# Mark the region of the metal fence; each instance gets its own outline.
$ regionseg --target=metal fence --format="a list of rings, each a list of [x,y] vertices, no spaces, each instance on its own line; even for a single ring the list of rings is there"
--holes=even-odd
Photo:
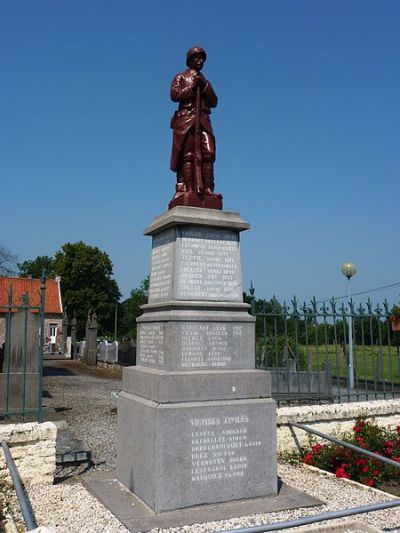
[[[400,332],[394,331],[394,321],[387,301],[375,306],[369,299],[365,304],[356,304],[352,301],[340,304],[333,299],[328,302],[317,302],[314,298],[311,302],[300,304],[295,298],[289,303],[280,303],[274,298],[270,301],[254,299],[254,292],[251,301],[253,313],[256,317],[256,367],[272,371],[272,394],[279,403],[296,401],[339,402],[393,398],[400,395],[400,359],[399,350]]]
[[[43,363],[44,329],[45,299],[45,280],[43,277],[40,288],[40,294],[35,298],[39,305],[31,305],[32,297],[26,293],[22,295],[21,301],[14,301],[12,286],[8,287],[8,302],[6,306],[0,306],[0,318],[5,321],[5,342],[1,345],[0,370],[0,421],[6,421],[11,418],[26,419],[36,419],[40,421],[42,417],[42,385]]]

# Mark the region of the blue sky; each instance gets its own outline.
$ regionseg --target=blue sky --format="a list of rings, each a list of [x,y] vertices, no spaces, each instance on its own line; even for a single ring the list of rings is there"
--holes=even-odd
[[[175,176],[169,169],[171,134],[168,124],[176,106],[169,99],[169,87],[174,74],[184,69],[186,50],[200,43],[209,53],[204,72],[220,98],[212,117],[217,141],[216,190],[224,195],[224,209],[239,212],[253,227],[242,235],[243,288],[247,288],[252,279],[259,297],[300,298],[339,296],[346,293],[346,281],[339,271],[343,261],[354,261],[359,271],[352,281],[353,292],[400,282],[399,210],[400,194],[400,2],[391,0],[201,1],[67,0],[2,0],[0,4],[1,87],[0,153],[1,209],[0,242],[19,255],[20,261],[54,253],[63,243],[81,240],[108,252],[113,263],[116,278],[124,297],[148,274],[151,242],[141,231],[166,209],[174,191]],[[400,287],[371,294],[374,300],[399,300]]]

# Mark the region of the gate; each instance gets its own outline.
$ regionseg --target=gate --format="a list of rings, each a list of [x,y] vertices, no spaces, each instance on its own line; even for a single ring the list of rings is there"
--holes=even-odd
[[[42,417],[42,385],[44,334],[45,296],[46,287],[44,278],[41,279],[39,305],[32,305],[28,293],[23,294],[20,302],[14,302],[12,284],[7,291],[7,306],[0,306],[0,316],[5,322],[5,341],[1,347],[0,368],[0,422],[12,418],[36,420],[40,421]]]

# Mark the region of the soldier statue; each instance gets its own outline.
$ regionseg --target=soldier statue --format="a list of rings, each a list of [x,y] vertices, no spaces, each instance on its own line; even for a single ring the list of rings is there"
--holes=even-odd
[[[205,50],[198,46],[194,46],[187,53],[186,63],[188,68],[174,77],[171,87],[171,100],[180,104],[171,121],[171,127],[173,131],[173,142],[171,158],[171,169],[178,174],[175,194],[169,205],[169,209],[178,205],[222,209],[222,195],[214,193],[215,138],[213,132],[210,119],[211,108],[216,107],[218,100],[211,83],[204,76],[201,72],[207,57]]]

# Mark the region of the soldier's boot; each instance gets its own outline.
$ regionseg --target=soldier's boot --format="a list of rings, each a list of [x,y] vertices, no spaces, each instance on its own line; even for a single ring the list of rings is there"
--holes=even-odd
[[[214,179],[213,162],[205,161],[202,164],[202,169],[203,185],[205,194],[209,194],[212,195],[214,190]]]
[[[185,158],[183,162],[182,171],[182,179],[184,183],[186,192],[193,192],[194,186],[194,169],[193,160],[188,158]]]
[[[176,183],[174,199],[178,197],[184,193],[185,189],[185,187],[182,176],[182,172],[180,170],[177,174],[177,183]]]

